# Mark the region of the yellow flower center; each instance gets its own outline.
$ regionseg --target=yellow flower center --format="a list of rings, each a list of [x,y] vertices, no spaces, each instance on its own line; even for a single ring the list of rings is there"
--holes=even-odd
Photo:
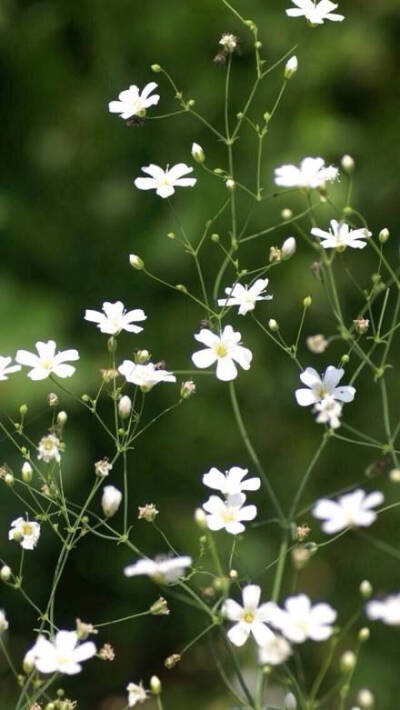
[[[235,513],[234,509],[230,508],[228,508],[223,512],[222,517],[225,523],[230,522],[235,520]]]
[[[214,351],[216,355],[220,358],[224,357],[227,355],[228,351],[227,347],[221,342],[214,346]]]
[[[255,615],[253,611],[248,610],[244,610],[243,614],[242,615],[242,620],[249,624],[253,623],[255,619]]]
[[[24,523],[22,526],[22,535],[25,536],[30,536],[32,533],[32,528],[30,524],[28,523]]]
[[[43,359],[41,362],[41,364],[42,368],[50,371],[53,367],[53,361],[50,359]]]

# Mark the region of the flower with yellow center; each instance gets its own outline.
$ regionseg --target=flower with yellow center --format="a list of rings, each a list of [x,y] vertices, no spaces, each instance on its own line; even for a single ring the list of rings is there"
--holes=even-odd
[[[267,625],[270,620],[270,613],[271,603],[265,603],[260,605],[261,589],[258,585],[246,585],[242,591],[242,606],[232,599],[227,599],[222,606],[222,613],[228,619],[237,623],[228,630],[228,637],[233,644],[237,646],[242,646],[247,640],[251,633],[260,646],[264,646],[267,642],[273,639],[275,635]]]
[[[245,370],[249,370],[252,359],[252,352],[240,344],[241,336],[240,332],[235,332],[231,326],[227,324],[219,336],[208,329],[203,329],[197,334],[194,335],[195,339],[207,347],[192,354],[192,360],[196,367],[202,369],[207,368],[216,363],[216,374],[217,378],[223,381],[231,381],[237,377],[238,371],[235,363],[237,363]]]
[[[26,550],[33,550],[36,546],[40,536],[40,524],[36,522],[32,522],[21,517],[19,517],[11,523],[11,525],[8,536],[9,540],[19,542],[22,548]]]
[[[31,353],[25,350],[17,350],[15,361],[22,365],[32,368],[28,373],[29,378],[36,381],[46,379],[49,375],[53,374],[61,378],[66,378],[71,376],[75,373],[75,368],[66,362],[79,360],[79,354],[77,350],[73,349],[64,351],[56,352],[56,343],[52,339],[47,342],[37,341],[36,346],[38,354]]]
[[[193,187],[198,181],[194,178],[183,177],[194,170],[184,163],[179,163],[172,167],[167,166],[166,170],[152,163],[148,166],[142,167],[142,171],[151,177],[139,177],[135,179],[134,183],[137,188],[141,190],[156,190],[156,194],[164,199],[171,196],[175,191],[175,187]]]
[[[203,508],[206,513],[206,522],[209,529],[215,531],[224,530],[229,533],[235,535],[241,533],[246,529],[242,522],[253,520],[257,514],[257,508],[253,505],[243,506],[246,500],[246,496],[240,492],[234,495],[228,495],[226,501],[215,495],[210,496],[208,500],[203,504]]]
[[[300,406],[310,406],[322,401],[327,395],[342,402],[351,402],[354,398],[356,390],[351,386],[338,386],[344,374],[344,370],[329,365],[322,377],[311,367],[306,368],[300,375],[300,380],[306,385],[307,389],[303,388],[296,390],[295,394],[297,402]]]

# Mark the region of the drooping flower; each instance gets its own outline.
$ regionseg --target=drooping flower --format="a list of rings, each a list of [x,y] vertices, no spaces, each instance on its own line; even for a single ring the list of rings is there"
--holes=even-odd
[[[111,485],[108,485],[103,488],[103,493],[101,501],[102,508],[105,516],[107,517],[111,517],[117,512],[122,500],[122,493],[116,487]]]
[[[372,236],[371,232],[364,228],[356,229],[350,229],[349,225],[345,222],[339,222],[334,219],[330,221],[330,227],[329,231],[325,231],[318,228],[311,228],[311,235],[318,237],[321,241],[321,246],[326,249],[333,248],[343,251],[347,247],[361,249],[366,246],[366,239]]]
[[[56,353],[56,344],[52,339],[47,342],[37,342],[35,346],[37,350],[38,355],[25,350],[18,350],[15,359],[20,364],[32,368],[28,373],[28,377],[34,381],[45,379],[53,374],[61,378],[66,378],[72,376],[75,371],[75,367],[65,363],[68,361],[75,361],[79,359],[79,354],[76,349],[72,349]]]
[[[333,629],[332,625],[336,619],[337,615],[336,611],[326,603],[319,603],[313,606],[309,598],[303,594],[288,598],[285,602],[283,610],[278,605],[271,603],[270,608],[270,621],[274,627],[280,630],[289,641],[296,643],[301,643],[309,639],[316,641],[322,641],[327,639],[333,634]]]
[[[229,496],[224,500],[218,496],[212,495],[202,506],[206,514],[206,522],[209,529],[213,531],[218,531],[223,529],[227,532],[234,535],[242,533],[245,529],[242,521],[251,521],[257,516],[257,508],[253,505],[244,506],[247,497],[244,494],[240,493],[233,496]]]
[[[237,646],[242,646],[247,640],[251,633],[257,642],[261,647],[276,636],[266,624],[269,620],[269,615],[270,603],[265,603],[260,605],[261,589],[258,585],[246,585],[242,591],[242,606],[232,599],[227,599],[222,606],[222,613],[228,620],[237,622],[229,630],[227,635],[231,642]]]
[[[244,491],[254,491],[259,489],[261,484],[260,479],[256,477],[245,479],[248,473],[248,469],[244,469],[237,466],[233,466],[224,473],[223,473],[215,467],[211,468],[208,473],[204,474],[202,480],[203,484],[210,488],[221,491],[224,496],[231,496],[242,493]]]
[[[5,614],[4,610],[0,610],[0,635],[9,628],[9,624]]]
[[[319,25],[323,24],[325,20],[330,20],[336,22],[340,22],[344,20],[344,16],[333,12],[339,6],[329,0],[320,0],[319,2],[315,2],[312,0],[292,0],[292,3],[297,7],[285,10],[287,15],[293,17],[297,17],[304,16],[311,25]]]
[[[128,706],[133,707],[139,703],[141,704],[146,701],[148,697],[148,693],[144,688],[142,683],[138,684],[131,683],[127,685],[128,699]]]
[[[319,423],[328,424],[333,430],[339,427],[341,423],[340,419],[342,412],[343,406],[341,402],[339,402],[330,395],[326,395],[323,399],[315,404],[313,410],[317,415],[315,420]]]
[[[94,643],[90,641],[79,644],[78,634],[74,631],[59,631],[52,642],[40,634],[37,640],[31,651],[33,655],[36,669],[43,674],[48,674],[57,672],[69,675],[74,675],[82,670],[81,662],[93,657],[96,653],[96,647]]]
[[[139,364],[129,360],[124,360],[122,364],[119,366],[118,371],[125,377],[127,382],[134,384],[140,387],[143,392],[148,392],[157,384],[161,382],[176,382],[176,377],[170,372],[166,370],[157,368],[153,363]]]
[[[152,163],[148,166],[142,167],[142,171],[151,176],[146,178],[140,177],[136,178],[134,183],[137,188],[143,190],[148,190],[155,189],[157,195],[163,198],[170,197],[175,191],[175,187],[193,187],[198,181],[194,178],[183,177],[192,172],[193,168],[188,166],[184,163],[180,163],[170,168],[167,166],[166,170]]]
[[[8,536],[9,540],[19,542],[22,548],[26,550],[33,550],[36,546],[40,536],[40,524],[38,523],[27,520],[22,517],[20,517],[12,521]]]
[[[124,574],[128,577],[144,575],[148,576],[154,581],[159,584],[166,584],[174,582],[185,574],[185,569],[191,565],[192,561],[191,557],[187,556],[170,557],[160,556],[153,560],[149,559],[142,559],[124,568]]]
[[[21,370],[21,365],[15,365],[9,366],[13,359],[10,357],[0,356],[0,381],[8,380],[8,375]]]
[[[290,656],[293,653],[290,645],[286,639],[279,635],[273,634],[274,635],[265,642],[258,650],[258,660],[260,664],[275,666],[285,662]]]
[[[257,301],[266,300],[271,300],[274,296],[263,294],[268,285],[269,279],[258,279],[250,286],[246,286],[238,283],[225,289],[225,293],[227,294],[227,298],[218,299],[218,306],[239,306],[239,315],[245,315],[250,311],[254,310]]]
[[[54,460],[59,463],[61,459],[60,450],[61,452],[61,444],[59,438],[54,434],[49,433],[41,438],[38,445],[38,450],[37,459],[45,461],[43,462],[48,463]]]
[[[252,352],[248,349],[240,345],[241,335],[239,332],[235,332],[231,326],[227,325],[219,336],[207,329],[202,329],[199,333],[194,335],[195,339],[208,347],[196,352],[192,356],[192,360],[196,367],[201,368],[207,368],[217,362],[216,373],[217,378],[223,381],[229,381],[235,379],[238,373],[235,362],[239,364],[243,369],[249,370],[252,359]]]
[[[123,330],[136,334],[142,331],[142,327],[135,324],[138,321],[144,321],[147,317],[142,309],[134,309],[130,311],[126,311],[123,303],[119,301],[114,303],[108,302],[104,302],[102,308],[103,313],[98,311],[87,309],[84,316],[85,320],[96,323],[99,330],[103,333],[111,335],[117,335]]]
[[[387,625],[396,626],[400,626],[400,592],[380,600],[372,600],[366,604],[366,612],[368,617],[373,620],[380,620]]]
[[[291,164],[281,166],[275,170],[275,183],[280,186],[287,187],[310,188],[308,189],[323,187],[326,182],[331,182],[337,179],[339,171],[335,166],[325,166],[325,161],[320,157],[315,158],[307,157],[302,160],[299,167]]]
[[[384,500],[383,494],[379,491],[368,493],[359,489],[340,497],[335,501],[327,499],[322,499],[317,502],[312,511],[314,516],[319,519],[325,521],[322,525],[322,530],[329,534],[333,534],[350,527],[368,527],[377,519],[377,513],[372,509],[381,504]]]
[[[159,104],[160,95],[151,93],[159,86],[154,82],[150,82],[143,88],[141,92],[137,86],[131,85],[129,89],[121,91],[118,97],[119,101],[111,101],[108,105],[110,112],[120,114],[120,117],[125,120],[135,116],[144,117],[146,113],[146,109],[153,105]]]
[[[301,373],[300,380],[308,387],[296,390],[295,395],[297,402],[300,406],[310,406],[322,401],[326,396],[330,396],[334,399],[343,402],[351,402],[354,398],[356,390],[351,386],[337,386],[344,375],[344,370],[333,366],[329,366],[321,378],[314,368],[309,367]]]

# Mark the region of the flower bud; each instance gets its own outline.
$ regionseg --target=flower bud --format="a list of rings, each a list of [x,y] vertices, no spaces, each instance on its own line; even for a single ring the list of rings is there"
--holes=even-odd
[[[130,416],[132,408],[132,401],[130,397],[126,395],[120,397],[118,404],[118,410],[119,416],[123,419],[127,418]]]
[[[310,296],[308,296],[303,299],[303,304],[304,308],[307,308],[311,306],[312,302],[312,300]]]
[[[23,465],[21,470],[21,474],[22,480],[26,483],[30,483],[32,480],[33,475],[33,471],[32,467],[28,461],[25,461]]]
[[[346,173],[350,174],[354,171],[355,163],[354,159],[349,155],[347,154],[342,157],[341,161],[341,165],[343,169]]]
[[[161,66],[158,64],[152,64],[151,66],[151,70],[156,73],[157,73],[161,72]]]
[[[343,672],[347,673],[351,671],[355,668],[357,662],[357,658],[354,652],[349,650],[343,653],[340,659],[340,667]]]
[[[122,498],[122,493],[115,487],[111,485],[108,485],[103,488],[103,493],[101,503],[104,515],[107,517],[112,517],[117,511],[120,505]]]
[[[229,572],[229,576],[231,580],[237,580],[239,575],[236,569],[231,569]]]
[[[160,695],[162,691],[162,685],[160,680],[157,676],[153,675],[150,679],[150,689],[152,693],[156,695]]]
[[[130,254],[129,259],[130,265],[134,268],[138,270],[142,270],[144,267],[144,263],[142,259],[137,255],[133,254]]]
[[[396,483],[400,483],[400,469],[394,468],[396,469],[392,469],[389,473],[389,478],[392,482]]]
[[[294,254],[296,250],[296,241],[294,237],[288,237],[283,243],[281,247],[281,256],[282,260],[286,260],[292,257]]]
[[[236,186],[235,182],[232,178],[228,178],[226,181],[226,187],[230,192],[234,191],[234,190]]]
[[[149,361],[151,356],[150,352],[146,349],[142,349],[144,350],[140,350],[136,351],[135,356],[135,363],[140,364],[145,364]]]
[[[26,404],[22,404],[19,408],[19,411],[22,418],[26,415],[28,411],[28,407]]]
[[[297,706],[297,701],[293,693],[290,692],[286,694],[284,699],[283,710],[297,710],[298,704]]]
[[[195,511],[194,515],[194,519],[196,523],[200,529],[207,529],[207,518],[205,513],[202,508],[197,508]]]
[[[368,710],[374,706],[374,696],[369,689],[361,689],[358,693],[357,697],[357,701],[360,707],[366,710]]]
[[[358,634],[358,638],[361,643],[363,643],[369,640],[370,636],[370,630],[368,627],[365,627],[361,628]]]
[[[177,290],[183,293],[187,293],[187,287],[183,284],[178,284],[175,286],[176,290]]]
[[[12,573],[12,572],[11,568],[7,565],[3,565],[0,570],[0,577],[3,582],[8,582],[11,577]]]
[[[277,321],[275,319],[271,318],[268,321],[268,327],[269,327],[271,331],[275,332],[279,330],[279,326]]]
[[[390,233],[388,229],[386,228],[384,228],[380,231],[379,236],[379,240],[381,244],[383,244],[387,242],[390,236]]]
[[[205,154],[203,149],[199,144],[194,142],[192,145],[191,154],[193,158],[196,162],[200,164],[204,163],[205,159]]]
[[[35,656],[32,650],[29,650],[25,655],[23,659],[22,666],[25,673],[28,674],[35,668]]]
[[[67,413],[64,411],[60,411],[57,416],[57,424],[60,426],[64,426],[67,421],[68,417]]]
[[[193,394],[196,392],[196,387],[195,383],[191,380],[189,380],[182,383],[180,391],[180,395],[182,399],[187,399]]]
[[[281,215],[282,219],[286,221],[292,218],[293,214],[292,210],[289,208],[284,208],[283,210],[282,208]]]
[[[328,342],[323,334],[315,334],[317,335],[309,336],[306,340],[306,344],[310,351],[316,354],[320,354],[324,352],[328,346]]]
[[[175,653],[166,658],[164,662],[165,667],[169,670],[173,668],[178,664],[181,659],[180,653],[179,655]]]
[[[361,596],[367,599],[371,597],[373,593],[373,588],[369,580],[363,580],[360,585],[360,588],[359,588]]]
[[[58,396],[54,393],[49,393],[47,398],[49,406],[52,407],[54,407],[58,405],[59,400]]]
[[[296,56],[294,54],[287,62],[285,66],[284,73],[284,78],[287,80],[291,79],[298,69],[298,60]]]
[[[272,263],[278,263],[280,262],[282,257],[281,255],[281,251],[278,247],[274,246],[271,246],[269,252],[269,262]]]
[[[298,545],[291,551],[292,561],[293,565],[296,570],[300,570],[304,568],[307,564],[312,556],[312,552],[304,545]]]
[[[7,473],[4,478],[5,483],[9,486],[13,486],[15,481],[14,476],[12,473]]]

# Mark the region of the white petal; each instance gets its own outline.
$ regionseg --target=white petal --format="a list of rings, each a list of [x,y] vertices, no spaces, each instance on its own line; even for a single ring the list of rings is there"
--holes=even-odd
[[[318,399],[311,389],[306,389],[300,388],[295,391],[295,395],[297,403],[301,406],[309,406],[316,403]]]
[[[317,385],[321,384],[321,379],[317,371],[313,368],[309,367],[300,374],[300,381],[308,387],[313,387]]]
[[[232,359],[228,357],[218,358],[217,364],[216,375],[219,380],[224,381],[229,381],[234,380],[237,376],[238,372],[236,367]]]
[[[247,640],[249,636],[250,632],[250,625],[243,623],[238,623],[229,630],[227,634],[230,641],[235,645],[239,647],[243,645]]]
[[[221,610],[223,615],[227,618],[232,621],[239,621],[243,612],[243,608],[235,601],[231,599],[227,599],[224,603]]]
[[[258,645],[262,646],[268,642],[274,635],[272,631],[264,624],[260,622],[254,622],[251,627],[251,631]]]
[[[247,585],[242,589],[243,607],[245,608],[256,609],[259,605],[261,594],[261,588],[257,585]]]
[[[134,180],[135,185],[138,189],[143,190],[148,190],[155,189],[157,188],[157,184],[153,178],[145,178],[139,177]]]
[[[207,348],[196,352],[192,354],[192,360],[196,367],[202,369],[207,368],[214,364],[217,359],[217,357],[212,349]]]
[[[349,386],[344,386],[340,387],[335,387],[332,392],[332,396],[336,399],[347,403],[353,401],[356,391],[355,387]]]

